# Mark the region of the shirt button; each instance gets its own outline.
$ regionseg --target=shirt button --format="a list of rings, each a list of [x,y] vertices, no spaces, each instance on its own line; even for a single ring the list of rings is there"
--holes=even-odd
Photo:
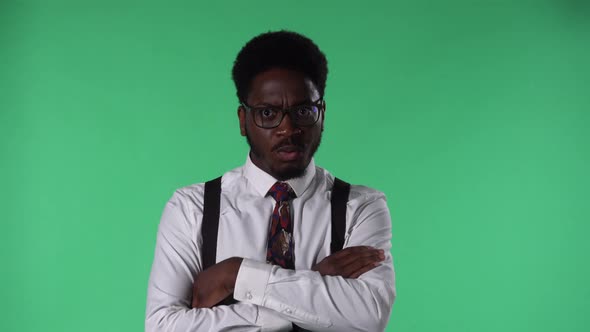
[[[291,314],[292,313],[291,309],[285,309],[284,312],[288,314]]]
[[[252,296],[251,292],[248,291],[246,294],[246,298],[249,300],[251,300],[253,296]]]

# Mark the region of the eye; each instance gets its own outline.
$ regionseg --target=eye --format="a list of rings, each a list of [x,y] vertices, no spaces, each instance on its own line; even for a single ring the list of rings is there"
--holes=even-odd
[[[305,117],[312,116],[314,112],[313,108],[308,106],[307,106],[299,108],[297,111],[296,110],[298,116],[301,117]]]
[[[268,108],[267,109],[263,109],[259,110],[259,114],[264,118],[274,118],[276,115],[277,113],[278,112],[272,109]]]

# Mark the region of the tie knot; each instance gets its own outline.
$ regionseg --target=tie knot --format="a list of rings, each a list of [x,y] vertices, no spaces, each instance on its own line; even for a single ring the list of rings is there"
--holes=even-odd
[[[296,195],[293,190],[288,183],[282,182],[276,182],[270,189],[268,193],[276,200],[274,201],[280,202],[287,201],[296,197]]]

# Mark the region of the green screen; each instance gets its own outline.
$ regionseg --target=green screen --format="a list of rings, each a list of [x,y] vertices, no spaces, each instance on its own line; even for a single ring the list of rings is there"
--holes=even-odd
[[[143,331],[147,283],[162,208],[176,188],[211,179],[245,162],[248,146],[239,132],[236,111],[238,104],[230,73],[235,56],[245,42],[259,33],[285,28],[300,32],[312,38],[328,56],[329,74],[326,91],[326,128],[315,162],[348,182],[370,186],[385,192],[391,212],[397,295],[387,331],[588,331],[590,327],[590,242],[586,238],[590,231],[590,4],[585,0],[492,1],[122,1],[0,1],[0,200],[1,214],[0,331]]]

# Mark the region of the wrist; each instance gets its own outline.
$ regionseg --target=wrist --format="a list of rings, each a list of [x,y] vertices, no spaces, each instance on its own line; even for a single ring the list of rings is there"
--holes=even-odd
[[[228,259],[228,263],[230,267],[229,272],[226,276],[226,280],[225,285],[226,289],[230,292],[233,292],[237,278],[237,277],[243,258],[239,257],[233,257]]]

